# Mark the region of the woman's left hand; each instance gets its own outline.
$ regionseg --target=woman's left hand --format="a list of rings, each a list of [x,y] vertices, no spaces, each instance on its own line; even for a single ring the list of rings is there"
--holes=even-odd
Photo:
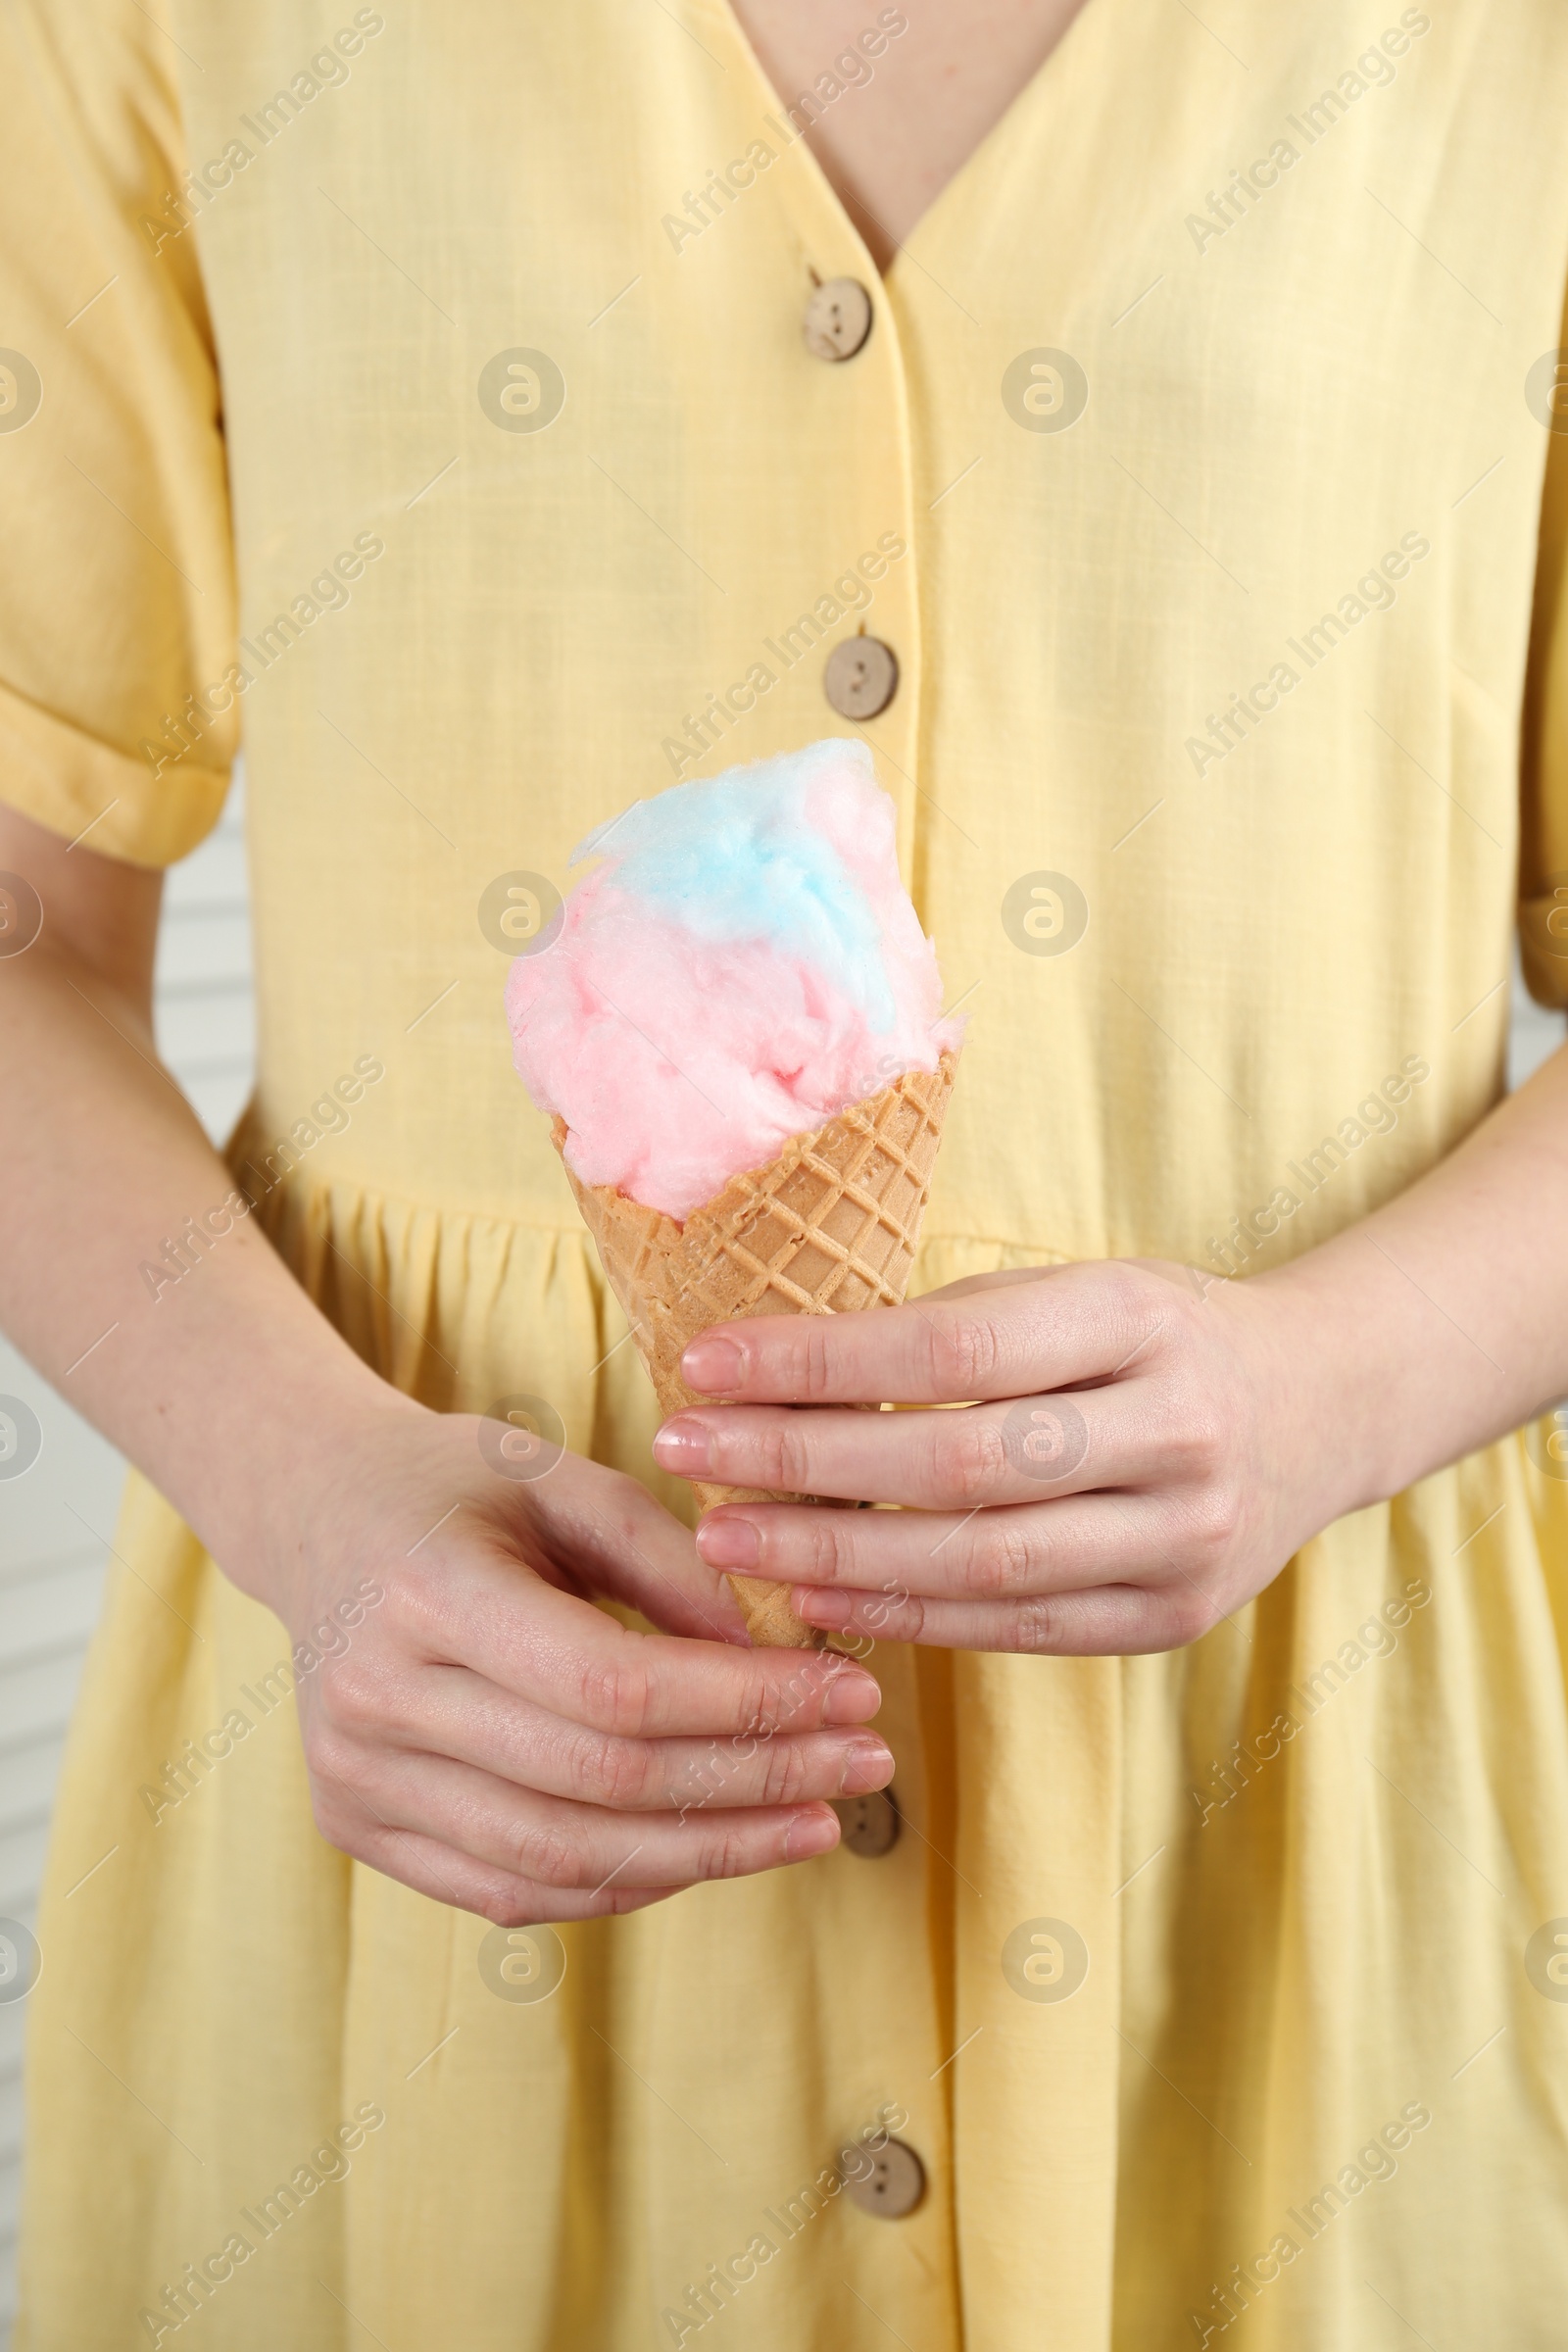
[[[679,1413],[659,1432],[654,1454],[668,1471],[728,1485],[902,1505],[902,1511],[855,1511],[796,1503],[723,1504],[701,1522],[697,1545],[710,1565],[792,1584],[795,1610],[816,1628],[972,1649],[1067,1654],[1157,1652],[1191,1642],[1268,1584],[1303,1541],[1371,1495],[1344,1415],[1313,1382],[1324,1350],[1304,1345],[1289,1270],[1244,1282],[1215,1281],[1161,1261],[1108,1261],[973,1277],[901,1307],[837,1317],[772,1317],[729,1323],[699,1336],[682,1360],[687,1385],[718,1401]],[[963,1409],[884,1413],[832,1408],[884,1401]]]

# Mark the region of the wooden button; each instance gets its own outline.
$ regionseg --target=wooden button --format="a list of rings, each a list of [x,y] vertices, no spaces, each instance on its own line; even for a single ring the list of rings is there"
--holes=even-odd
[[[844,717],[866,720],[879,714],[893,700],[899,681],[898,658],[882,640],[864,635],[843,640],[831,653],[824,667],[824,691],[831,706]]]
[[[816,285],[807,303],[802,327],[808,351],[823,361],[842,362],[855,356],[865,343],[874,318],[871,300],[863,284],[852,278],[838,278]]]
[[[842,1826],[842,1842],[849,1851],[863,1858],[880,1858],[890,1851],[899,1838],[901,1824],[897,1803],[890,1790],[879,1790],[833,1801]]]
[[[891,2137],[880,2151],[870,2153],[872,2170],[845,2181],[846,2191],[852,2201],[863,2211],[888,2219],[904,2218],[917,2207],[925,2191],[925,2172],[920,2159],[908,2145]]]

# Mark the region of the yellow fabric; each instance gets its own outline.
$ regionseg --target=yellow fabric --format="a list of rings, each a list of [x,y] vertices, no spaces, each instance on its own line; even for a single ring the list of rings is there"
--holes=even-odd
[[[262,1030],[259,1094],[232,1154],[279,1174],[265,1214],[298,1276],[384,1374],[441,1408],[546,1395],[576,1445],[647,1475],[652,1403],[509,1054],[482,894],[518,869],[564,881],[569,845],[631,796],[833,732],[820,662],[861,619],[898,651],[898,697],[864,732],[899,807],[905,870],[971,1027],[919,1282],[1034,1260],[1153,1251],[1239,1273],[1311,1246],[1405,1185],[1470,1129],[1500,1090],[1518,864],[1539,906],[1567,857],[1560,438],[1536,586],[1548,434],[1525,384],[1558,340],[1568,255],[1568,21],[1557,2],[1089,4],[1059,50],[920,226],[884,285],[718,0],[480,0],[440,12],[23,0],[4,30],[7,338],[39,371],[42,406],[0,443],[8,517],[3,794],[58,829],[150,863],[183,853],[213,820],[237,729],[247,754]],[[565,1933],[566,1979],[546,2002],[501,2000],[479,1972],[484,1927],[344,1861],[315,1834],[271,1618],[230,1589],[164,1503],[134,1479],[62,1792],[33,2006],[22,2352],[111,2352],[138,2342],[607,2352],[697,2339],[703,2282],[738,2255],[699,2332],[767,2352],[1145,2350],[1205,2339],[1238,2311],[1258,2352],[1557,2338],[1568,2018],[1531,1937],[1568,1910],[1568,1725],[1561,1670],[1568,1493],[1538,1434],[1505,1442],[1324,1534],[1255,1602],[1180,1655],[1088,1662],[878,1651],[906,1833],[884,1861],[849,1854]],[[887,2108],[928,2168],[925,2204],[898,2224],[797,2193]],[[853,363],[823,365],[799,331],[812,273],[871,285],[876,322]],[[1071,1998],[1025,1998],[1003,1946],[1041,1920],[1066,1921],[1089,1956]],[[1089,908],[1078,944],[1041,956],[1004,901],[1066,874]],[[155,1820],[140,1790],[235,1709],[246,1733]],[[344,1122],[311,1106],[364,1060],[379,1067]],[[237,2231],[248,2254],[221,2283],[177,2289]],[[292,2176],[299,2207],[265,2234],[256,2209]],[[822,642],[791,662],[784,636],[814,610]],[[216,687],[180,757],[168,723]],[[212,158],[206,197],[164,201]]]

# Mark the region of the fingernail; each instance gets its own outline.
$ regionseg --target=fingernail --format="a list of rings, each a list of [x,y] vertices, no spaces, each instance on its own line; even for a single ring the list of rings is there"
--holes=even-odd
[[[785,1857],[791,1861],[808,1858],[829,1850],[838,1842],[839,1827],[837,1817],[823,1804],[801,1810],[792,1819],[785,1839]]]
[[[879,1739],[869,1739],[854,1742],[846,1754],[838,1792],[842,1795],[855,1795],[884,1787],[893,1774],[895,1762],[892,1752]]]
[[[824,1721],[831,1724],[863,1723],[876,1713],[881,1703],[881,1690],[872,1677],[856,1666],[840,1668],[834,1676],[827,1691],[824,1707]]]
[[[791,1605],[803,1621],[826,1632],[843,1631],[852,1625],[856,1604],[851,1595],[821,1588],[797,1588],[792,1593]]]
[[[666,1424],[657,1433],[652,1448],[655,1459],[662,1468],[687,1476],[701,1476],[710,1469],[710,1435],[706,1428],[692,1417],[681,1415]]]
[[[702,1337],[684,1350],[680,1366],[682,1376],[689,1387],[700,1394],[718,1396],[731,1394],[741,1386],[744,1370],[744,1354],[736,1342],[720,1337]]]
[[[708,1518],[699,1525],[696,1537],[697,1546],[703,1559],[717,1570],[738,1570],[755,1567],[760,1557],[760,1536],[756,1524],[745,1519]]]

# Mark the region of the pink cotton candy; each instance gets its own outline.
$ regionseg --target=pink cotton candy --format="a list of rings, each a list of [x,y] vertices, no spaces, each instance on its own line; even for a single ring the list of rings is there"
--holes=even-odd
[[[506,997],[517,1069],[537,1105],[567,1123],[566,1159],[581,1182],[612,1186],[679,1220],[719,1192],[734,1173],[766,1165],[786,1143],[910,1069],[929,1069],[961,1037],[962,1019],[943,1018],[937,959],[898,877],[894,806],[876,784],[869,755],[858,742],[831,742],[712,780],[678,786],[630,809],[583,846],[604,859],[565,901],[564,920],[551,942],[514,963]]]

